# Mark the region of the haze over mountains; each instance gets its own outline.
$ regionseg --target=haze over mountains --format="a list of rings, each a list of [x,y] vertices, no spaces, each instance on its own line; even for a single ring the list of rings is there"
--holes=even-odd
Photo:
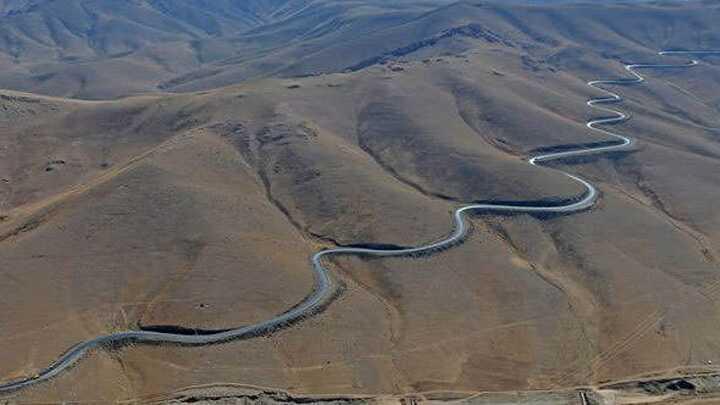
[[[325,37],[340,30],[347,35],[356,35],[406,21],[438,5],[425,5],[421,2],[395,2],[389,6],[380,1],[323,1],[319,2],[297,1],[119,1],[111,0],[91,1],[69,0],[65,1],[39,1],[21,5],[10,3],[5,6],[10,12],[2,18],[0,25],[0,50],[5,53],[2,84],[59,95],[111,97],[132,91],[152,89],[163,82],[212,64],[234,58],[233,64],[268,53],[291,42],[304,42],[315,37]],[[126,83],[117,90],[105,88],[107,81]],[[261,72],[266,74],[277,68],[267,67]]]
[[[307,75],[356,69],[393,55],[412,58],[447,52],[459,52],[493,36],[504,39],[508,44],[539,53],[560,52],[592,43],[596,52],[610,52],[618,56],[640,51],[639,44],[668,45],[674,19],[686,18],[687,24],[707,36],[702,41],[713,41],[714,7],[700,3],[678,9],[674,7],[648,6],[640,11],[632,4],[597,3],[574,6],[512,6],[489,2],[411,1],[388,2],[373,0],[339,1],[323,0],[257,1],[168,1],[62,0],[2,4],[7,13],[0,18],[0,87],[53,95],[94,99],[112,98],[148,91],[175,91],[204,90],[258,77]],[[707,6],[710,12],[696,13]]]
[[[308,258],[319,249],[336,246],[416,246],[448,235],[453,208],[474,201],[565,202],[577,198],[584,189],[551,169],[529,166],[528,155],[608,141],[584,125],[596,113],[584,103],[596,94],[585,82],[628,75],[622,63],[639,62],[685,64],[686,58],[656,55],[660,49],[720,49],[719,2],[550,2],[323,0],[70,0],[0,1],[0,307],[0,381],[35,375],[75,343],[120,330],[179,328],[215,330],[263,321],[296,305],[313,287]],[[325,311],[271,336],[208,347],[140,346],[97,352],[55,380],[11,397],[18,402],[149,400],[201,402],[250,385],[308,394],[421,396],[449,401],[492,390],[525,399],[525,390],[551,390],[560,403],[576,403],[566,390],[575,387],[605,388],[612,382],[708,371],[720,361],[720,226],[718,165],[720,161],[720,56],[705,55],[693,69],[647,70],[647,84],[617,87],[633,120],[615,129],[639,140],[634,150],[554,163],[593,182],[603,194],[596,208],[573,216],[509,215],[474,217],[470,237],[462,246],[420,258],[371,259],[347,256],[328,263],[344,289]]]

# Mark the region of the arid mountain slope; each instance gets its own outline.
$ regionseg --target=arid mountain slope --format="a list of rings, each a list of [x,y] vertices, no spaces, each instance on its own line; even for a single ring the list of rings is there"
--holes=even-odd
[[[11,7],[11,12],[0,16],[0,87],[50,94],[86,98],[109,98],[156,89],[163,83],[225,59],[246,55],[254,57],[271,52],[274,48],[304,41],[310,37],[334,32],[348,24],[354,27],[354,35],[406,21],[438,5],[436,0],[431,7],[422,2],[404,1],[388,5],[377,0],[339,1],[324,0],[311,2],[304,0],[207,1],[191,0],[174,1],[156,0],[130,1],[101,0],[91,1],[70,0],[66,1],[39,0],[26,7]],[[251,29],[264,27],[259,34]],[[245,38],[236,36],[245,32]]]
[[[9,193],[14,196],[4,227],[3,256],[13,288],[4,295],[8,307],[28,296],[42,296],[23,309],[25,316],[5,319],[8,376],[30,373],[73,342],[118,328],[173,324],[211,329],[261,320],[283,310],[302,297],[311,284],[305,258],[327,240],[343,244],[369,243],[416,244],[447,232],[452,200],[539,199],[577,194],[575,186],[545,170],[531,168],[513,155],[536,145],[592,141],[582,126],[584,89],[570,77],[544,76],[525,68],[520,57],[506,56],[502,64],[488,66],[485,56],[404,66],[401,73],[385,68],[292,82],[264,82],[203,94],[127,100],[120,104],[78,103],[43,98],[44,103],[15,101],[17,109],[56,108],[47,126],[17,132],[37,134],[31,140],[18,135],[12,149],[38,164],[23,168],[15,164]],[[120,369],[102,355],[88,360],[71,374],[31,394],[69,399],[96,398],[97,389],[82,383],[92,378],[103,386],[103,398],[127,397],[170,390],[199,382],[238,381],[316,392],[419,391],[438,389],[491,390],[569,386],[682,364],[689,349],[696,365],[712,357],[714,311],[703,302],[713,296],[717,239],[711,207],[698,203],[686,219],[669,215],[664,206],[681,207],[685,200],[673,177],[655,176],[653,169],[710,172],[715,158],[699,158],[679,143],[667,157],[675,125],[688,126],[688,121],[675,115],[651,121],[657,123],[637,154],[575,165],[596,182],[606,181],[602,206],[584,215],[542,220],[520,217],[475,222],[475,235],[462,247],[426,259],[341,260],[336,269],[349,288],[325,314],[271,338],[202,349],[138,348],[122,351]],[[488,122],[476,111],[503,101],[513,91],[532,101]],[[81,113],[85,133],[95,133],[112,154],[104,157],[92,137],[71,141],[75,131],[64,134],[46,128],[64,127]],[[665,98],[638,90],[638,102],[649,109]],[[714,178],[694,175],[708,199],[717,187]],[[497,133],[493,125],[514,119],[526,116],[511,133]],[[163,122],[173,123],[191,112],[196,121],[164,133]],[[145,119],[156,137],[132,140]],[[578,101],[554,113],[552,91],[561,99]],[[429,121],[424,98],[439,100]],[[111,126],[105,107],[113,118],[129,114],[123,125]],[[39,322],[56,338],[30,333]],[[537,144],[512,135],[533,132]],[[667,356],[656,356],[658,344],[667,346]],[[482,96],[493,83],[498,97]],[[544,131],[533,130],[535,120],[544,120]],[[638,134],[650,133],[638,117]],[[45,156],[31,158],[33,150],[45,150]]]
[[[287,77],[353,70],[391,59],[419,59],[481,47],[497,41],[522,49],[535,57],[550,58],[561,67],[586,63],[586,47],[606,57],[621,58],[641,54],[648,47],[659,48],[691,43],[698,47],[718,41],[715,21],[720,17],[716,3],[686,2],[680,8],[671,3],[597,3],[577,5],[512,5],[491,2],[407,1],[400,2],[319,0],[307,1],[206,2],[197,0],[125,2],[101,0],[86,2],[75,0],[63,2],[45,0],[21,12],[0,16],[0,87],[53,95],[96,99],[109,98],[155,90],[176,91],[208,90],[254,78],[276,76]]]
[[[0,93],[0,260],[4,281],[1,288],[0,375],[6,380],[35,373],[76,342],[113,331],[149,327],[220,329],[264,320],[291,307],[307,294],[313,282],[307,257],[322,247],[378,244],[405,246],[430,242],[449,233],[452,208],[471,201],[558,201],[576,197],[583,189],[551,169],[528,166],[525,157],[539,149],[606,141],[583,125],[593,113],[584,102],[594,94],[585,81],[624,75],[621,61],[684,63],[684,59],[656,56],[658,46],[720,48],[711,20],[718,7],[674,4],[504,8],[460,3],[425,14],[370,40],[396,50],[396,38],[436,39],[403,55],[381,52],[379,61],[353,71],[299,78],[267,78],[194,93],[153,93],[111,101],[83,101],[5,90]],[[720,197],[718,129],[719,56],[704,56],[700,65],[688,70],[650,72],[646,85],[620,87],[633,120],[617,129],[639,139],[634,151],[556,163],[596,183],[603,196],[594,210],[571,216],[477,216],[466,244],[428,257],[383,259],[338,258],[330,266],[345,290],[323,313],[268,337],[202,348],[140,346],[95,354],[49,384],[18,394],[16,401],[107,401],[164,396],[191,386],[232,383],[278,388],[304,394],[395,394],[566,389],[684,367],[702,371],[717,362],[720,217],[713,203]],[[323,60],[358,64],[339,48],[326,48]],[[548,19],[563,23],[563,29],[534,33]],[[627,14],[638,20],[628,29],[615,24]],[[594,15],[593,23],[575,24],[575,15]],[[211,88],[201,80],[190,80],[187,87]],[[359,39],[357,61],[368,60]]]

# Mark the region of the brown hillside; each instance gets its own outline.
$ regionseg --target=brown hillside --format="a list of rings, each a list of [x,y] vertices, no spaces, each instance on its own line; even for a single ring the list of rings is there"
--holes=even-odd
[[[324,25],[312,34],[289,33],[293,27],[308,27],[308,8],[286,6],[260,13],[265,20],[258,26],[199,40],[191,22],[176,18],[164,26],[183,27],[171,46],[137,31],[148,43],[116,59],[95,51],[92,62],[56,63],[74,75],[81,68],[97,76],[80,91],[73,80],[48,79],[44,88],[17,63],[17,76],[1,73],[0,108],[0,256],[4,282],[0,288],[0,377],[4,381],[37,373],[75,343],[114,331],[153,326],[218,329],[260,322],[288,309],[309,293],[313,283],[308,257],[323,247],[355,245],[414,246],[436,240],[450,232],[452,209],[473,201],[568,201],[584,190],[552,167],[579,174],[596,184],[602,194],[599,204],[587,212],[565,216],[478,216],[472,219],[472,232],[465,244],[438,254],[416,258],[371,259],[346,256],[332,261],[331,270],[346,289],[324,312],[271,336],[201,348],[142,346],[98,352],[52,382],[17,394],[12,401],[112,401],[163,396],[190,387],[221,383],[270,387],[300,394],[379,394],[551,390],[593,385],[684,367],[705,370],[719,360],[718,310],[720,235],[718,161],[720,56],[704,56],[697,68],[647,72],[648,83],[618,88],[633,119],[617,129],[639,140],[635,150],[533,168],[525,158],[539,149],[606,141],[584,125],[595,114],[584,102],[596,94],[584,82],[623,75],[622,62],[684,63],[685,59],[654,55],[659,48],[720,48],[716,21],[720,8],[713,3],[678,3],[515,6],[462,2],[434,9],[424,1],[391,11],[370,1],[353,10],[330,1],[317,8],[355,17],[352,24]],[[173,61],[187,39],[224,54],[211,62],[197,63],[196,47],[184,77],[127,68],[145,52],[163,48]],[[226,45],[247,51],[250,43],[260,44],[254,57],[231,59]],[[80,101],[56,95],[102,98],[142,92],[116,100]],[[108,81],[106,67],[116,62],[120,73]],[[304,77],[287,77],[312,72],[338,72]],[[166,92],[148,91],[163,82]]]

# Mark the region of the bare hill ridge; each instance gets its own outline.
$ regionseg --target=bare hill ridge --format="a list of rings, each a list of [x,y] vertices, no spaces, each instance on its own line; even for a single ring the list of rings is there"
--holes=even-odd
[[[46,1],[0,17],[0,87],[63,96],[87,98],[111,98],[155,90],[178,91],[207,90],[258,77],[278,76],[285,77],[334,72],[360,68],[390,59],[416,59],[431,55],[453,54],[498,40],[519,47],[536,56],[561,55],[548,60],[562,66],[580,62],[578,50],[589,46],[598,54],[615,58],[642,54],[648,48],[654,49],[688,43],[700,46],[717,41],[717,33],[713,28],[718,17],[718,5],[712,3],[686,2],[680,8],[673,3],[599,3],[572,5],[511,5],[491,2],[407,1],[389,3],[372,0],[341,1],[329,0],[302,1],[206,2],[196,0],[139,2],[99,0],[90,2],[69,1]]]
[[[158,93],[149,90],[169,77],[135,72],[141,79],[130,92],[122,73],[84,86],[88,98],[139,93],[113,100],[79,100],[60,96],[80,94],[72,81],[49,79],[42,95],[14,90],[0,90],[0,261],[4,278],[0,292],[0,342],[0,373],[2,381],[34,375],[74,343],[114,331],[170,325],[183,328],[219,329],[257,322],[283,312],[306,296],[313,283],[307,257],[323,247],[355,245],[411,246],[431,242],[449,233],[453,208],[471,201],[554,201],[575,196],[583,189],[550,169],[529,166],[525,158],[536,151],[607,141],[584,127],[592,113],[584,103],[596,94],[585,82],[625,75],[621,62],[684,63],[684,58],[656,57],[656,48],[717,48],[716,4],[680,3],[549,6],[504,6],[464,2],[435,8],[420,2],[390,11],[376,3],[348,11],[341,3],[320,2],[318,10],[340,9],[338,23],[314,24],[306,6],[258,13],[286,24],[269,23],[224,37],[201,39],[207,46],[227,43],[255,57],[233,59],[225,54],[213,63],[218,73],[186,77]],[[648,71],[645,85],[619,88],[634,119],[616,129],[639,140],[636,150],[557,163],[597,184],[602,198],[592,211],[572,216],[482,216],[472,219],[472,234],[464,245],[427,257],[382,259],[338,258],[329,265],[345,290],[323,313],[268,337],[202,348],[138,346],[95,354],[52,382],[16,395],[17,402],[87,401],[106,402],[193,391],[218,383],[239,383],[309,394],[365,395],[449,392],[456,398],[491,391],[558,390],[607,384],[650,374],[676,376],[678,367],[707,372],[717,362],[720,217],[714,203],[718,198],[720,58],[707,55],[691,70]],[[128,55],[61,66],[106,74],[105,63],[123,64],[145,51],[137,50]],[[237,82],[273,60],[273,77]],[[292,78],[321,68],[341,72]],[[172,50],[172,40],[153,49]],[[288,42],[272,52],[263,47]],[[188,35],[201,35],[179,22]]]

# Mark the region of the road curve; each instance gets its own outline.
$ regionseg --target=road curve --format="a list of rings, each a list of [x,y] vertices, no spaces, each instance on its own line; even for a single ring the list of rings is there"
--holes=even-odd
[[[94,350],[116,348],[134,344],[167,344],[193,346],[209,345],[265,335],[294,323],[318,311],[332,299],[335,287],[328,270],[323,265],[323,258],[340,255],[359,255],[383,257],[404,256],[431,252],[450,247],[462,241],[467,236],[467,226],[464,220],[465,215],[470,212],[561,213],[573,213],[591,208],[598,199],[598,190],[586,180],[572,174],[557,170],[561,174],[581,183],[587,189],[579,200],[563,205],[484,204],[476,204],[460,207],[453,214],[453,230],[449,236],[427,245],[411,248],[399,249],[335,248],[321,251],[310,257],[315,280],[313,291],[300,303],[286,312],[271,319],[252,325],[211,333],[197,334],[167,333],[141,330],[120,332],[97,337],[71,347],[47,368],[32,377],[0,384],[0,395],[12,393],[47,381],[66,371]],[[615,116],[592,120],[586,124],[588,128],[602,133],[617,142],[609,146],[587,147],[562,152],[542,154],[530,158],[528,162],[535,166],[558,159],[627,150],[635,143],[629,138],[597,126],[620,123],[630,118],[627,114],[601,105],[622,102],[621,96],[602,87],[606,85],[624,85],[642,83],[645,79],[636,70],[652,68],[683,68],[698,65],[698,60],[692,60],[685,65],[654,64],[632,64],[624,66],[632,78],[622,79],[590,81],[588,85],[605,93],[606,97],[590,99],[586,104]],[[659,55],[683,55],[720,54],[720,51],[672,51],[661,51]]]

